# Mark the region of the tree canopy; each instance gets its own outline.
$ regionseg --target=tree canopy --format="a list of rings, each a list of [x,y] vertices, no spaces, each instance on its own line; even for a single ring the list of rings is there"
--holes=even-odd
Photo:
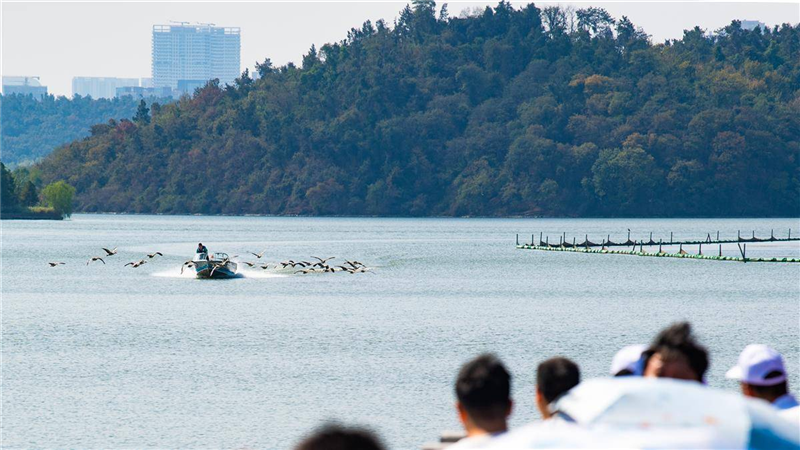
[[[73,213],[73,200],[75,193],[75,188],[63,181],[58,181],[45,186],[42,192],[42,196],[46,204],[59,214],[68,217]]]
[[[139,102],[131,97],[108,99],[95,99],[78,96],[73,98],[46,96],[40,101],[30,96],[14,94],[9,96],[0,96],[0,113],[2,120],[1,141],[3,161],[12,166],[27,165],[39,160],[61,145],[90,135],[90,126],[113,119],[130,118],[136,113]]]
[[[92,127],[92,136],[59,148],[39,165],[44,182],[64,179],[77,188],[77,210],[118,212],[403,215],[720,216],[800,215],[800,25],[745,31],[737,20],[712,34],[698,28],[685,31],[683,38],[656,44],[626,17],[615,19],[599,7],[573,10],[552,6],[540,9],[531,4],[517,10],[506,2],[454,18],[430,1],[419,0],[403,9],[392,27],[382,20],[351,29],[343,41],[311,48],[298,66],[274,67],[269,59],[257,65],[258,80],[245,73],[230,87],[212,81],[193,96],[168,105],[139,108],[136,121],[120,120]]]

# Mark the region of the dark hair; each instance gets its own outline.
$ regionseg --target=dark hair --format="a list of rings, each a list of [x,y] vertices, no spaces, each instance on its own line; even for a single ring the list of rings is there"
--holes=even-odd
[[[704,375],[708,368],[709,364],[708,353],[706,349],[696,341],[691,329],[691,325],[687,322],[680,322],[672,325],[660,332],[652,343],[650,347],[645,353],[648,360],[654,353],[659,353],[664,360],[680,357],[685,358],[688,364],[697,376],[697,381],[702,381]]]
[[[349,428],[334,424],[330,424],[322,427],[315,431],[296,446],[294,450],[383,450],[383,446],[379,440],[370,432],[362,429],[354,428]]]
[[[566,358],[560,357],[556,357],[546,360],[538,365],[536,378],[537,388],[547,402],[551,403],[580,383],[580,371],[578,365]]]
[[[748,384],[754,394],[761,398],[768,399],[771,401],[788,393],[788,386],[786,381],[783,381],[774,385],[766,386]],[[768,373],[764,378],[766,380],[784,375],[784,372],[776,370]]]
[[[511,404],[510,394],[511,384],[511,377],[502,363],[495,355],[485,354],[477,357],[464,365],[458,374],[455,386],[456,396],[471,417],[483,420],[490,420],[500,418],[505,416]]]
[[[626,369],[622,369],[613,375],[614,377],[618,377],[634,375],[635,374],[632,370],[625,368]]]

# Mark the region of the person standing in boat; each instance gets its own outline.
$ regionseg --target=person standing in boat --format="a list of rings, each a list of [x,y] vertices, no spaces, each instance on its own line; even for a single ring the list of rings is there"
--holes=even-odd
[[[198,246],[196,250],[196,253],[203,253],[207,255],[208,254],[208,250],[207,249],[202,243],[198,243]]]

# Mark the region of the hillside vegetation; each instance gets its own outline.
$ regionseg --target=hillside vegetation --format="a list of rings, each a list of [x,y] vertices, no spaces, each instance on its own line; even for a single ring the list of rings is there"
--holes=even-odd
[[[113,119],[130,118],[136,112],[139,101],[129,97],[118,99],[95,99],[77,96],[73,98],[47,96],[41,101],[35,100],[32,96],[12,95],[0,97],[0,118],[2,125],[0,136],[1,157],[3,162],[12,166],[21,165],[28,165],[42,158],[59,146],[90,135],[90,126]]]
[[[800,215],[800,26],[786,26],[746,32],[737,21],[711,35],[698,28],[686,31],[682,39],[657,44],[626,18],[614,19],[601,9],[513,8],[506,2],[467,17],[450,18],[430,1],[417,1],[403,10],[392,27],[381,21],[351,30],[344,41],[311,49],[298,66],[273,67],[268,59],[257,67],[261,77],[254,81],[247,72],[230,87],[211,83],[191,97],[138,114],[137,119],[93,127],[92,137],[60,148],[40,165],[45,182],[63,179],[77,188],[78,210],[174,213],[275,214],[434,215],[683,216]]]

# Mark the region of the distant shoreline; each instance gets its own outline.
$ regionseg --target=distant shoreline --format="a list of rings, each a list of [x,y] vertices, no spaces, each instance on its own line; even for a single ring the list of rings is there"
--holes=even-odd
[[[185,217],[265,217],[284,218],[288,217],[309,218],[370,218],[403,219],[594,219],[598,220],[639,219],[742,219],[792,219],[800,222],[800,217],[780,216],[657,216],[539,216],[529,215],[489,216],[464,216],[442,215],[417,216],[407,215],[353,215],[349,214],[333,215],[276,214],[227,214],[221,213],[217,214],[195,213],[161,213],[149,212],[145,213],[129,212],[93,212],[77,211],[72,214],[91,215],[148,216]]]
[[[13,212],[5,213],[7,212],[0,213],[0,220],[63,220],[63,216],[61,214],[54,212]]]

